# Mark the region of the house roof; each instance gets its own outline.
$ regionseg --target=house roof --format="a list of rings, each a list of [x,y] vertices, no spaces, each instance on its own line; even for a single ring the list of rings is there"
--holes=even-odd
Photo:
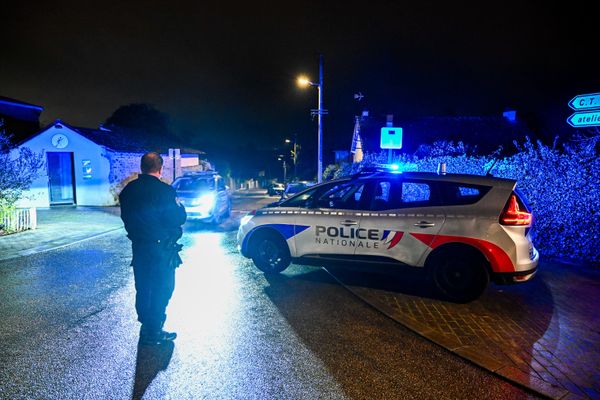
[[[532,132],[524,125],[517,120],[513,122],[502,116],[479,116],[473,117],[462,116],[458,117],[428,117],[399,121],[392,124],[396,127],[401,127],[403,136],[402,151],[411,153],[416,151],[420,145],[433,143],[441,140],[458,142],[459,141],[471,146],[476,146],[478,152],[489,153],[497,149],[501,146],[505,149],[510,148],[514,140],[521,140],[527,135],[532,136]],[[358,120],[363,151],[371,152],[380,150],[380,142],[381,128],[386,126],[385,118],[362,117]]]
[[[181,153],[204,154],[201,150],[182,147],[181,143],[171,142],[163,142],[157,145],[150,142],[152,141],[141,138],[135,138],[127,136],[125,134],[107,129],[99,129],[79,127],[73,126],[58,119],[34,135],[29,137],[21,142],[21,143],[55,126],[60,125],[65,127],[79,134],[97,144],[117,152],[121,152],[144,153],[148,151],[156,151],[163,154],[168,152],[168,148],[177,148],[181,149]]]
[[[8,104],[20,107],[27,108],[38,109],[39,111],[43,111],[43,107],[18,100],[9,98],[4,96],[0,96],[0,104],[5,103],[3,104]]]
[[[0,96],[0,115],[4,115],[23,121],[33,122],[37,123],[41,112],[43,111],[43,107],[31,104],[21,101],[2,96]]]
[[[110,130],[79,127],[69,125],[57,119],[53,125],[59,123],[78,133],[97,144],[115,151],[122,152],[127,152],[142,153],[151,150],[146,142],[129,138],[121,134],[119,134]]]

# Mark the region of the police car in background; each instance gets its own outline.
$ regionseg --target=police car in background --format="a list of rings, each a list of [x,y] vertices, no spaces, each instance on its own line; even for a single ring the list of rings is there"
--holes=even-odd
[[[497,283],[512,283],[528,281],[536,272],[539,256],[531,240],[532,214],[516,187],[516,181],[488,176],[457,174],[409,172],[397,173],[386,171],[364,171],[356,175],[313,186],[286,200],[251,212],[242,219],[238,234],[239,249],[245,257],[252,258],[256,266],[266,273],[282,272],[292,261],[302,264],[325,266],[329,263],[341,264],[358,263],[365,265],[411,266],[424,269],[442,295],[454,301],[463,302],[472,301],[481,295],[491,279]]]
[[[218,225],[231,215],[231,198],[229,189],[225,184],[224,179],[215,171],[198,172],[190,173],[176,179],[172,184],[175,189],[180,202],[184,205],[189,219],[203,221]]]

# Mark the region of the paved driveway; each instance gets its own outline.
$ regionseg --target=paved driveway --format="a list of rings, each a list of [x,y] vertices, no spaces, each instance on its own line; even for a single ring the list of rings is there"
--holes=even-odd
[[[600,270],[590,266],[564,264],[542,260],[538,274],[530,281],[519,285],[501,286],[492,285],[480,299],[468,304],[457,304],[437,299],[421,276],[408,273],[392,276],[388,274],[380,276],[342,270],[330,270],[333,276],[356,295],[397,321],[432,341],[496,374],[554,399],[579,398],[600,399]]]

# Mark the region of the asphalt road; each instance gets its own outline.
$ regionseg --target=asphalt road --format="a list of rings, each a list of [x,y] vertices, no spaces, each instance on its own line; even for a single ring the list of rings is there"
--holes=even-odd
[[[201,224],[187,224],[182,242],[185,246],[182,256],[184,263],[177,273],[176,290],[168,310],[167,328],[180,334],[173,346],[138,346],[139,325],[135,320],[133,275],[129,265],[130,245],[122,230],[58,250],[0,263],[0,399],[331,399],[515,399],[535,397],[463,360],[416,335],[364,303],[335,282],[325,270],[294,265],[280,276],[266,277],[236,251],[236,221],[229,221],[217,229]]]

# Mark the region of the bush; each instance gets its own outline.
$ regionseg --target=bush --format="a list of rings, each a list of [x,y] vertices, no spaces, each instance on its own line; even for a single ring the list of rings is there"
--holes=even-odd
[[[20,148],[16,154],[11,154],[12,147],[8,137],[4,132],[0,130],[0,212],[12,208],[20,197],[23,191],[28,189],[33,181],[38,175],[39,171],[43,165],[43,158],[41,154],[34,153],[28,148]]]
[[[436,172],[440,163],[446,163],[448,173],[462,173],[484,175],[493,164],[491,172],[494,176],[518,180],[517,186],[523,193],[531,205],[535,218],[533,231],[534,243],[542,255],[576,259],[600,263],[600,178],[600,160],[599,156],[600,136],[594,136],[569,143],[559,148],[555,145],[550,147],[540,142],[533,143],[528,138],[522,144],[514,143],[518,151],[511,156],[498,160],[495,164],[493,155],[482,156],[468,153],[467,148],[460,143],[456,145],[451,142],[437,142],[430,146],[420,148],[416,155],[403,154],[394,158],[393,162],[402,166],[415,165],[417,171]],[[388,163],[387,152],[366,154],[362,162],[336,169],[333,175],[338,177],[350,174],[370,165]]]

